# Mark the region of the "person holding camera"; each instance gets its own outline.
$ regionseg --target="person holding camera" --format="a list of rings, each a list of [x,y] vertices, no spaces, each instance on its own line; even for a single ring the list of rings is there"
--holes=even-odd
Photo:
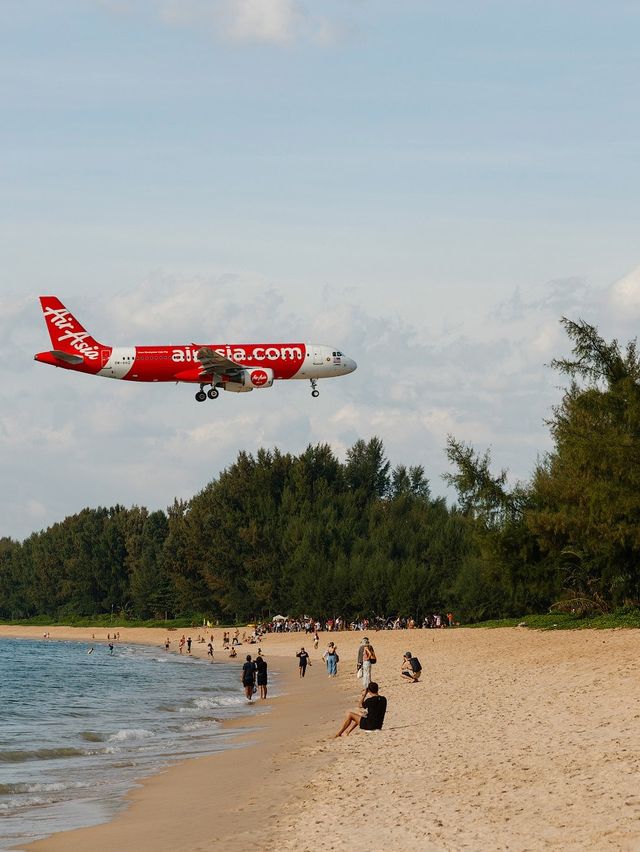
[[[379,694],[378,683],[372,682],[362,691],[358,709],[348,713],[339,731],[335,734],[336,738],[343,735],[347,736],[358,727],[363,730],[378,730],[382,729],[387,707],[387,699]]]

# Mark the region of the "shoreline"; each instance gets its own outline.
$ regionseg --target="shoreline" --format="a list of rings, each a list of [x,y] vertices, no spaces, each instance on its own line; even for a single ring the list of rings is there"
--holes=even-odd
[[[287,694],[273,700],[273,712],[260,716],[261,730],[240,736],[251,746],[180,763],[148,779],[131,794],[129,807],[108,824],[56,835],[27,848],[48,852],[79,852],[85,849],[126,852],[227,850],[244,852],[257,843],[264,852],[296,852],[329,846],[335,852],[369,852],[373,849],[463,850],[564,851],[640,850],[640,754],[636,746],[640,713],[640,631],[631,629],[543,632],[514,628],[482,631],[458,628],[439,630],[402,630],[369,634],[378,656],[374,677],[389,702],[384,730],[332,740],[346,709],[355,706],[359,692],[354,661],[362,633],[323,633],[304,682],[296,677],[295,652],[311,638],[302,634],[269,634],[261,646],[272,670],[280,672]],[[399,673],[402,653],[411,649],[423,664],[423,679],[417,684],[402,682]],[[330,637],[338,643],[341,660],[339,678],[328,680],[320,656]]]
[[[312,731],[323,741],[336,724],[336,706],[342,707],[342,696],[338,690],[327,690],[323,677],[324,665],[320,659],[313,660],[304,682],[298,678],[294,653],[289,647],[291,640],[299,647],[301,636],[288,634],[285,648],[270,648],[270,635],[261,646],[271,675],[277,675],[279,694],[264,701],[253,699],[259,714],[247,713],[221,722],[222,728],[235,731],[230,747],[209,755],[178,761],[165,769],[136,781],[136,785],[124,797],[123,807],[107,822],[59,832],[12,848],[40,852],[83,852],[89,847],[94,852],[160,850],[222,848],[240,851],[264,840],[264,828],[253,828],[271,823],[289,795],[289,786],[304,782],[296,767],[287,766],[287,756],[308,742],[308,731]],[[21,638],[44,641],[74,641],[98,644],[107,642],[106,635],[115,628],[28,627],[0,626],[0,639]],[[117,645],[139,644],[164,649],[165,631],[154,628],[121,628]],[[238,662],[238,690],[240,694],[240,664],[246,652],[255,656],[258,645],[240,645],[236,660],[218,657],[214,663]],[[206,644],[193,643],[191,656],[206,660]],[[287,782],[272,789],[272,772],[288,775]],[[221,646],[222,629],[206,630],[215,635],[214,648]],[[243,814],[248,811],[252,814],[243,827]],[[172,643],[177,654],[177,638],[174,633]],[[265,778],[269,787],[269,795],[265,796]]]

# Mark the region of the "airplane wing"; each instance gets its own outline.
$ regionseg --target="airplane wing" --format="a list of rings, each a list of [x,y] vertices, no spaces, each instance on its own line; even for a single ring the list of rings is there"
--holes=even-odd
[[[242,365],[214,351],[208,347],[201,347],[197,353],[197,358],[202,366],[201,374],[206,375],[218,373],[232,374],[243,369]]]

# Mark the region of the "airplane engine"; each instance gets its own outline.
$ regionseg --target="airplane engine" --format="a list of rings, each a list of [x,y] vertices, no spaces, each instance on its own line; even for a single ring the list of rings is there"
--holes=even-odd
[[[257,388],[272,387],[274,379],[274,373],[272,369],[268,368],[245,368],[240,375],[240,381],[229,382],[225,382],[224,389],[233,392],[247,392]]]

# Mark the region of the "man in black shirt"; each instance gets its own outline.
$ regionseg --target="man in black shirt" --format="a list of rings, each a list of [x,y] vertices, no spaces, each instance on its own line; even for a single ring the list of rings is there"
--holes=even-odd
[[[251,702],[254,688],[256,668],[256,664],[252,662],[251,655],[246,655],[246,661],[243,665],[241,678],[247,700]]]
[[[372,681],[367,689],[363,690],[358,709],[347,714],[342,726],[335,736],[336,738],[344,735],[348,736],[355,728],[359,727],[363,730],[377,730],[382,729],[387,706],[387,698],[378,694],[378,684]]]
[[[307,665],[311,665],[309,654],[305,650],[303,646],[300,651],[296,655],[299,659],[299,676],[304,678],[306,671]]]

